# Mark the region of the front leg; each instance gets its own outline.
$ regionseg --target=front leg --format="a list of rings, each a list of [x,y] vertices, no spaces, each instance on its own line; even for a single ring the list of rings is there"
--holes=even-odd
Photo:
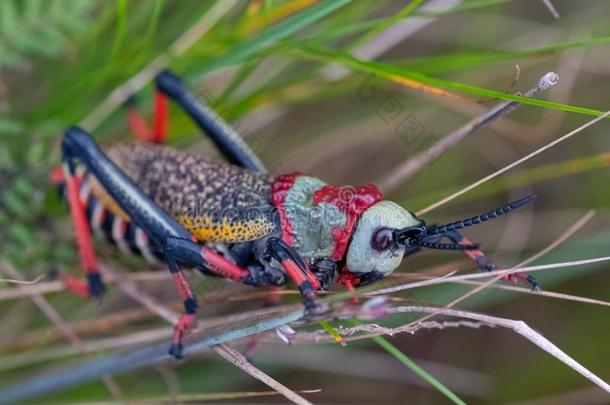
[[[481,249],[467,249],[462,251],[483,271],[495,271],[498,267]],[[540,291],[540,285],[534,276],[532,276],[525,273],[514,273],[503,277],[502,280],[508,281],[516,283],[520,280],[528,284],[533,291]],[[446,237],[456,244],[465,245],[472,245],[474,244],[458,232],[454,230],[441,235],[441,237]]]
[[[319,281],[321,290],[327,291],[334,278],[337,271],[337,262],[329,258],[323,258],[316,261],[312,268],[313,273]]]
[[[315,291],[320,288],[320,282],[310,270],[294,248],[290,247],[286,242],[278,238],[269,238],[267,242],[267,249],[269,254],[280,263],[288,276],[297,285],[302,296],[305,307],[305,315],[314,315],[316,311],[316,295]]]

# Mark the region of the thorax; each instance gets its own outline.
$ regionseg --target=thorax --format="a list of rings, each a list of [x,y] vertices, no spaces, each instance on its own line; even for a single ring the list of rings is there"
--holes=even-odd
[[[330,185],[317,178],[296,173],[277,177],[272,186],[272,200],[278,211],[282,230],[282,238],[296,249],[303,258],[311,262],[318,258],[330,258],[337,261],[342,260],[348,245],[353,230],[361,213],[368,207],[381,199],[381,194],[375,186],[345,186],[341,187]]]

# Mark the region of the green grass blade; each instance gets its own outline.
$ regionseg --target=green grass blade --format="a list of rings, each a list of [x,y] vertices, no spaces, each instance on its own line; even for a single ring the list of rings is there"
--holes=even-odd
[[[164,0],[155,0],[153,9],[151,14],[150,21],[146,30],[145,38],[144,42],[146,47],[146,51],[151,48],[152,42],[154,38],[157,31],[158,25],[163,7]]]
[[[325,320],[320,320],[319,323],[325,330],[330,336],[334,338],[336,342],[342,345],[346,345],[341,335]]]
[[[124,41],[126,35],[127,29],[127,4],[126,0],[117,0],[117,27],[114,42],[112,46],[111,59],[113,59],[118,53]]]
[[[373,38],[386,29],[401,20],[406,18],[418,7],[426,0],[413,0],[400,10],[389,18],[382,21],[376,25],[370,30],[364,34],[350,45],[347,49],[353,49]]]
[[[530,98],[488,89],[463,83],[450,81],[433,77],[397,66],[378,62],[361,60],[340,52],[316,48],[306,47],[298,50],[286,49],[287,54],[306,59],[316,60],[327,63],[336,62],[341,64],[350,69],[363,73],[367,73],[391,80],[397,77],[416,81],[431,86],[443,89],[453,90],[472,95],[519,102],[524,104],[587,115],[600,116],[605,112],[598,110]]]
[[[391,354],[398,360],[406,366],[421,378],[430,384],[456,404],[466,405],[466,403],[439,381],[427,372],[412,360],[384,338],[380,336],[371,337],[378,345]]]
[[[251,38],[240,43],[221,56],[211,59],[200,64],[192,66],[189,73],[191,78],[197,78],[210,71],[242,62],[248,58],[275,44],[281,40],[312,24],[349,3],[351,0],[327,0],[310,7],[289,18],[279,23],[264,30]]]
[[[439,73],[475,67],[486,63],[497,62],[520,58],[540,56],[552,54],[560,51],[610,43],[610,36],[603,36],[559,43],[541,47],[522,50],[502,52],[489,52],[443,55],[410,59],[401,65],[419,72],[432,73]]]

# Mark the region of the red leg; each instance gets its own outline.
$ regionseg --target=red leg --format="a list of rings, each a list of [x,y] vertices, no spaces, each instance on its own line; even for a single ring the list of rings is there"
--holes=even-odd
[[[64,164],[64,174],[66,181],[68,200],[72,221],[74,225],[76,240],[80,258],[81,266],[87,277],[88,282],[87,286],[75,279],[68,277],[64,278],[67,287],[77,294],[82,295],[86,293],[90,296],[101,296],[104,291],[99,272],[96,255],[93,246],[91,234],[84,207],[79,195],[79,178],[72,174],[68,164]]]
[[[240,282],[244,282],[249,275],[249,271],[241,268],[209,248],[185,239],[170,237],[167,241],[166,256],[176,287],[184,304],[185,309],[174,329],[170,354],[179,359],[182,357],[183,339],[196,320],[197,302],[192,290],[182,271],[176,261],[177,259],[188,262],[191,266],[205,269],[220,276]]]
[[[482,251],[478,249],[468,249],[463,251],[478,267],[485,271],[492,271],[497,269],[497,265]],[[517,284],[519,280],[529,285],[534,290],[539,290],[540,286],[536,279],[532,276],[525,273],[515,273],[506,275],[501,278],[504,281],[512,282],[513,284]],[[474,245],[471,241],[464,237],[458,234],[459,238],[455,237],[449,236],[456,243],[463,245]]]
[[[165,94],[158,90],[155,93],[153,124],[153,137],[152,141],[156,143],[164,143],[167,135],[168,129],[168,98]]]
[[[151,142],[153,138],[153,133],[145,119],[143,115],[135,104],[135,102],[131,102],[127,108],[127,119],[128,125],[131,130],[135,135],[137,139],[146,142]]]
[[[269,252],[276,260],[280,262],[287,275],[298,287],[301,293],[305,307],[306,314],[311,314],[315,313],[316,307],[316,296],[315,291],[321,287],[319,281],[313,274],[297,253],[287,244],[282,240],[278,238],[272,238],[268,240],[268,248]]]
[[[154,103],[153,128],[151,129],[143,115],[138,108],[134,99],[130,100],[127,105],[127,116],[128,126],[138,139],[145,142],[164,143],[167,134],[168,122],[168,97],[163,93],[158,90],[155,92]]]
[[[198,305],[194,294],[180,267],[175,262],[170,261],[169,265],[172,276],[180,297],[184,304],[185,310],[174,327],[174,330],[172,338],[172,344],[169,353],[178,359],[182,359],[183,341],[184,337],[196,322],[196,313]]]
[[[346,265],[338,276],[337,280],[337,284],[344,287],[347,291],[351,292],[355,292],[355,286],[359,285],[360,279],[353,274],[349,272],[349,271]],[[359,302],[359,298],[355,295],[351,300],[352,304],[357,305]]]

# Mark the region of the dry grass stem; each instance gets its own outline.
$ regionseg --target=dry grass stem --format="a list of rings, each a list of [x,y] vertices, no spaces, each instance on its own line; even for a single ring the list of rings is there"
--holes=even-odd
[[[610,256],[606,256],[595,258],[564,262],[533,266],[510,269],[493,271],[491,272],[442,277],[394,286],[380,289],[370,292],[365,293],[364,295],[382,295],[410,289],[450,282],[483,278],[501,276],[511,273],[528,272],[533,272],[561,268],[566,268],[610,261]]]
[[[604,119],[610,115],[610,111],[608,111],[603,114],[593,119],[555,140],[545,145],[520,159],[517,160],[497,171],[483,178],[437,202],[428,206],[416,213],[419,217],[443,205],[468,192],[492,179],[517,166],[547,150],[579,133],[589,127]]]
[[[427,149],[418,153],[414,156],[394,169],[388,174],[379,179],[376,183],[383,191],[387,193],[394,190],[415,174],[426,165],[438,157],[443,153],[465,139],[479,129],[504,116],[515,110],[521,104],[513,101],[504,101],[497,104],[490,109],[444,137]],[[549,72],[540,78],[536,86],[525,92],[522,96],[527,97],[532,97],[538,93],[554,86],[559,82],[558,76],[554,72]]]
[[[543,256],[554,249],[570,237],[591,220],[595,214],[595,210],[590,210],[582,217],[562,234],[546,248],[527,259],[521,262],[509,270],[515,269],[523,266]],[[476,287],[445,305],[444,304],[443,309],[449,309],[471,297],[495,283],[506,275],[499,275]],[[412,322],[414,326],[433,317],[436,314],[428,314],[422,318]],[[508,272],[507,275],[512,274]]]
[[[30,298],[33,302],[50,321],[57,330],[68,340],[76,352],[83,352],[81,339],[71,327],[44,297],[39,294],[30,295]],[[123,398],[123,391],[113,377],[109,375],[102,375],[101,379],[111,395],[116,399]],[[17,271],[6,261],[2,261],[2,267],[4,272],[10,277],[16,280],[21,279],[21,274]],[[23,288],[19,286],[16,288]]]
[[[226,344],[215,346],[215,352],[225,359],[255,378],[266,384],[295,404],[308,405],[312,404],[304,398],[269,376],[254,366],[240,353]]]
[[[502,318],[470,312],[452,309],[443,309],[442,314],[448,316],[466,318],[501,326],[512,330],[521,335],[577,372],[610,394],[610,385],[593,373],[587,369],[539,333],[532,329],[524,321]],[[393,308],[390,312],[399,313],[436,313],[440,308],[428,307],[405,306]]]

